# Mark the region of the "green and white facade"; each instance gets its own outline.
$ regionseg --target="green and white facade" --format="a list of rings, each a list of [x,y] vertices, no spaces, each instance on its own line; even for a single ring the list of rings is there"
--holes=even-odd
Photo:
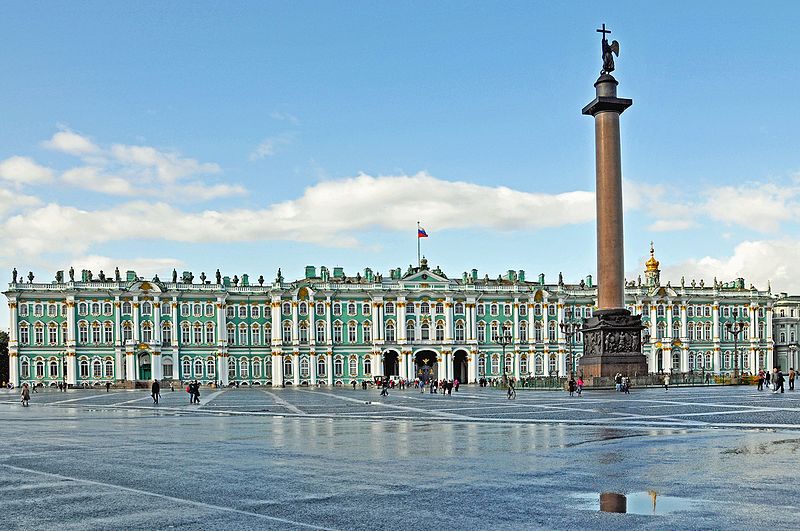
[[[546,283],[543,274],[535,281],[526,281],[524,271],[510,271],[498,279],[479,278],[476,269],[454,280],[423,262],[419,267],[392,271],[387,278],[368,270],[351,277],[339,269],[307,267],[304,279],[251,285],[247,277],[197,283],[188,275],[171,282],[143,279],[130,270],[125,279],[97,281],[84,274],[81,281],[14,282],[5,293],[10,307],[10,379],[16,386],[23,382],[55,385],[62,380],[73,386],[95,386],[109,381],[190,380],[246,385],[344,385],[385,375],[413,379],[422,365],[431,365],[436,377],[472,382],[482,377],[497,378],[505,372],[518,378],[566,374],[580,362],[581,334],[568,341],[558,324],[592,316],[597,291],[590,276],[579,284]],[[651,337],[644,347],[651,371],[732,373],[737,350],[740,370],[748,373],[777,364],[797,366],[796,338],[785,333],[776,357],[775,326],[789,326],[773,317],[776,309],[800,318],[800,299],[745,287],[742,278],[730,283],[661,285],[657,261],[651,256],[644,279],[626,286],[626,303],[633,312],[642,314]],[[724,325],[735,317],[748,325],[735,344]],[[508,331],[514,340],[505,350],[492,339]]]

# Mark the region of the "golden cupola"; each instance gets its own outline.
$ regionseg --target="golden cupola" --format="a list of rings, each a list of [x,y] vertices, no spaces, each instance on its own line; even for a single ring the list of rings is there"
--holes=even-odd
[[[650,257],[645,264],[646,266],[646,271],[658,271],[659,265],[659,261],[655,259],[654,254],[654,246],[652,240],[651,242],[650,253]]]
[[[646,266],[645,273],[646,282],[649,287],[656,287],[660,285],[660,277],[659,262],[654,255],[654,246],[651,240],[650,254],[650,258],[646,261],[645,266]]]

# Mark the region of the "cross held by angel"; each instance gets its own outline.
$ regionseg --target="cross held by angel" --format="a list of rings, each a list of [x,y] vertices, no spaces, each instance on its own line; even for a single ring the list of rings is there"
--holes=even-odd
[[[605,34],[611,34],[611,30],[607,30],[604,23],[601,29],[597,29],[596,31],[602,33],[602,53],[603,65],[601,70],[601,74],[609,74],[614,71],[615,67],[614,59],[614,55],[619,56],[619,49],[620,49],[618,41],[614,40],[609,44]]]

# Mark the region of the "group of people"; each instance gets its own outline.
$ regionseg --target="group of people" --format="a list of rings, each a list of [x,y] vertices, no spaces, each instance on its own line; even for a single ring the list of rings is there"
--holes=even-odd
[[[763,390],[765,386],[769,389],[773,391],[773,394],[779,393],[784,393],[784,387],[786,379],[779,365],[773,368],[771,373],[761,369],[758,373],[758,389],[759,391]],[[790,368],[788,374],[789,390],[794,390],[794,386],[796,375],[794,368]]]
[[[420,393],[424,393],[426,388],[428,389],[430,394],[439,394],[440,391],[442,395],[452,395],[453,390],[458,391],[460,384],[459,379],[449,380],[444,380],[431,379],[427,383],[423,380],[416,380],[414,385],[420,389]]]
[[[193,380],[193,381],[187,384],[186,390],[190,395],[190,404],[200,404],[200,384],[197,380]]]
[[[568,390],[571,397],[577,393],[578,398],[582,396],[582,390],[584,386],[584,382],[581,376],[578,376],[577,381],[574,375],[570,375],[568,382]]]
[[[615,384],[615,388],[617,392],[623,392],[626,394],[630,394],[631,381],[629,377],[624,375],[619,371],[614,378]]]

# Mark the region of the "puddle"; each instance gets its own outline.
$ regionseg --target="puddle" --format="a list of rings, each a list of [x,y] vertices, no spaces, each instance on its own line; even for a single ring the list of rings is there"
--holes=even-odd
[[[607,512],[626,513],[642,515],[666,515],[681,511],[690,511],[698,508],[698,501],[685,498],[663,495],[653,491],[637,492],[624,494],[612,492],[596,493],[576,493],[571,496],[582,501],[585,505],[580,509]]]

